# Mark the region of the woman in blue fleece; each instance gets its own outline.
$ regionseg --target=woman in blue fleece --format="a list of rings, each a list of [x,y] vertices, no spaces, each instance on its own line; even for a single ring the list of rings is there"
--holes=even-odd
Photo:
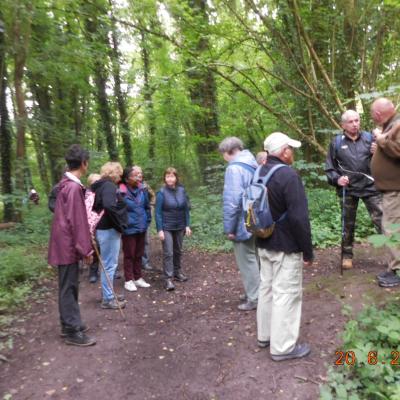
[[[179,182],[179,178],[175,168],[170,167],[165,170],[164,175],[164,185],[156,195],[156,225],[159,237],[163,244],[163,264],[165,283],[165,287],[167,291],[176,289],[171,279],[184,283],[188,279],[181,271],[181,261],[183,238],[184,235],[190,236],[192,232],[190,228],[190,213],[189,215],[190,206],[189,199],[183,186]]]

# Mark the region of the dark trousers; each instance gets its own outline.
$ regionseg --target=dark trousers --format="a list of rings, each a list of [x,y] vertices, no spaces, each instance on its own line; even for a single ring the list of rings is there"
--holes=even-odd
[[[78,330],[82,325],[79,305],[78,301],[79,283],[79,263],[74,264],[64,265],[58,266],[59,294],[59,311],[61,324],[67,331],[72,332]]]
[[[164,234],[165,238],[163,242],[163,256],[164,278],[169,279],[178,274],[181,268],[181,260],[183,240],[185,230],[169,231],[164,230]]]
[[[341,197],[341,205],[342,213],[344,212],[344,235],[342,239],[342,246],[343,258],[353,258],[353,246],[357,209],[360,198],[364,203],[370,215],[372,221],[378,233],[382,233],[382,196],[379,192],[378,194],[361,198],[349,195],[346,194],[345,199],[344,210],[343,212],[343,200]]]
[[[140,279],[142,277],[141,268],[141,260],[143,256],[144,252],[145,238],[145,232],[137,234],[124,236],[122,238],[122,245],[124,256],[124,263],[123,261],[124,269],[125,281],[136,280]]]

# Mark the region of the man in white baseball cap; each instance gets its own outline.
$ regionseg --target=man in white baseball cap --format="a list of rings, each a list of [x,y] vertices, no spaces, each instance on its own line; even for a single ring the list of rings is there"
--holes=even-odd
[[[268,174],[276,165],[283,165],[280,169],[276,169],[267,184],[268,190],[268,199],[273,219],[276,221],[272,235],[267,238],[258,238],[256,243],[260,260],[260,281],[257,314],[258,347],[269,347],[272,360],[281,361],[304,357],[310,353],[310,346],[306,343],[298,343],[301,316],[302,300],[302,273],[303,265],[307,267],[312,265],[313,253],[311,233],[306,196],[302,182],[296,171],[290,167],[294,160],[294,148],[300,147],[301,143],[280,132],[275,132],[268,136],[264,143],[264,147],[268,154],[267,163],[260,169],[260,178]]]
[[[288,146],[293,148],[297,148],[301,147],[301,142],[290,138],[290,137],[283,133],[279,132],[274,132],[267,137],[264,142],[264,148],[269,154],[274,153],[281,148],[285,146]]]

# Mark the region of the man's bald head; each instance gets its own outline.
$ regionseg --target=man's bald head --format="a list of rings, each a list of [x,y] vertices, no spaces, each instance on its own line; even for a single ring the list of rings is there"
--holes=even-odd
[[[373,102],[371,106],[371,114],[372,118],[376,124],[381,125],[385,124],[387,121],[395,115],[396,111],[394,104],[389,99],[385,98],[379,98]]]

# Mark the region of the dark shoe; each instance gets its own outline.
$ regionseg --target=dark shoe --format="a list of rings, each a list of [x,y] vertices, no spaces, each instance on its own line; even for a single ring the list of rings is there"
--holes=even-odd
[[[165,284],[165,288],[167,291],[171,291],[175,289],[175,287],[171,279],[166,279]]]
[[[248,311],[255,310],[257,307],[257,302],[252,302],[254,301],[247,300],[246,302],[239,305],[238,308],[239,310],[244,311]]]
[[[89,278],[89,282],[93,284],[97,282],[98,280],[98,272],[96,268],[96,270],[92,269],[90,269]]]
[[[116,271],[114,275],[114,280],[117,279],[121,279],[122,276],[119,271]]]
[[[96,344],[96,340],[95,339],[88,336],[84,333],[81,331],[76,331],[78,332],[72,333],[67,335],[65,339],[65,343],[69,345],[82,346],[82,347],[86,346],[90,346]]]
[[[302,344],[296,344],[295,348],[290,353],[281,355],[271,355],[272,360],[277,361],[282,361],[292,359],[301,358],[306,356],[310,353],[311,349],[309,345],[310,344],[304,343]]]
[[[147,265],[142,265],[142,269],[145,271],[150,272],[152,272],[156,270],[149,264],[145,264]]]
[[[266,348],[270,346],[270,341],[261,341],[259,340],[257,341],[258,347],[262,348]]]
[[[185,282],[189,279],[181,272],[177,273],[174,277],[174,280],[181,282]]]
[[[125,308],[126,305],[125,302],[118,301],[115,299],[113,299],[109,301],[105,301],[103,300],[101,304],[101,308],[106,309],[111,309],[116,310],[120,308]],[[118,305],[119,302],[119,307]]]
[[[387,278],[392,278],[395,274],[396,273],[392,270],[387,270],[380,273],[376,276],[378,280],[379,281],[383,281],[389,279]]]
[[[247,301],[247,295],[244,293],[239,296],[239,300],[245,302]]]
[[[60,336],[62,337],[66,337],[68,334],[68,329],[63,325],[62,324]],[[89,329],[89,327],[84,324],[83,325],[79,327],[79,331],[83,333],[86,333]]]
[[[400,285],[400,276],[399,276],[395,273],[391,274],[393,275],[387,277],[387,278],[379,280],[378,282],[379,286],[386,288],[394,287]]]

